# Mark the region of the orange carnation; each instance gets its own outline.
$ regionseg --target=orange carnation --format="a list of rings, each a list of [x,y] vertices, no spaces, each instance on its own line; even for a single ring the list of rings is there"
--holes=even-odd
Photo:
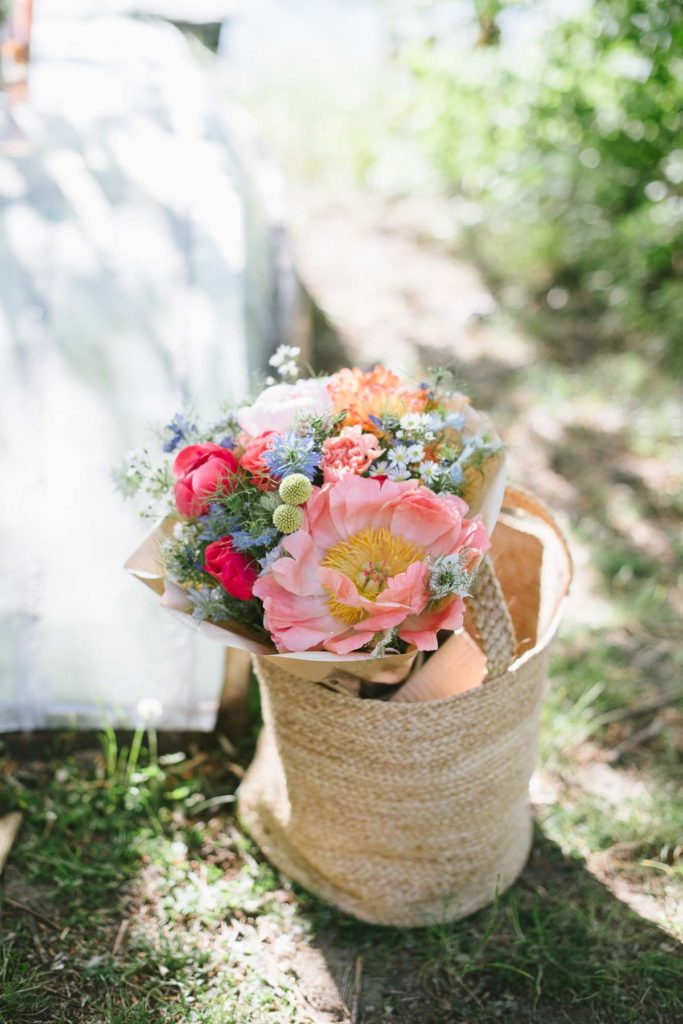
[[[335,412],[346,411],[345,426],[360,425],[363,429],[375,432],[377,427],[370,417],[390,416],[399,418],[409,412],[423,412],[428,399],[428,392],[422,389],[410,390],[401,386],[400,378],[386,367],[376,366],[371,372],[364,372],[358,368],[340,370],[330,378],[327,385]]]

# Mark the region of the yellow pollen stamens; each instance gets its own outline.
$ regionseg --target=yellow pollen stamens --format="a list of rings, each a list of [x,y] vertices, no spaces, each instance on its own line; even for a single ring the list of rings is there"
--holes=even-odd
[[[426,553],[420,546],[402,537],[393,535],[388,528],[362,530],[347,540],[330,548],[321,564],[325,567],[334,569],[342,573],[352,581],[362,596],[373,601],[381,594],[390,578],[407,570],[414,562],[424,560]],[[349,626],[369,617],[366,611],[342,603],[332,594],[329,600],[329,607],[332,614]]]

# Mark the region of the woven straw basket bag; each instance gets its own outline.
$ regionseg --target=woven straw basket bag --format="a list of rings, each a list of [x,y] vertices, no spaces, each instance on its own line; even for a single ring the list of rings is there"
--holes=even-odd
[[[446,699],[407,702],[358,698],[296,676],[296,663],[272,656],[254,657],[261,692],[264,724],[255,758],[239,790],[241,819],[265,854],[279,869],[328,902],[370,923],[414,927],[463,917],[479,909],[512,884],[524,866],[530,850],[533,827],[527,789],[536,759],[539,710],[546,681],[549,650],[572,571],[565,540],[549,514],[533,499],[509,488],[490,552],[481,568],[465,627],[487,656],[488,671],[482,685]],[[431,671],[458,673],[460,662],[449,659],[449,641],[426,661]]]

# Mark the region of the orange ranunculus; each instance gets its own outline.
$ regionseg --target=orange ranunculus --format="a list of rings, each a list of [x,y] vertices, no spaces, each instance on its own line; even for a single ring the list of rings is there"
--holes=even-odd
[[[376,366],[371,372],[364,372],[358,368],[343,369],[331,377],[327,385],[336,412],[346,411],[344,426],[361,425],[364,430],[376,432],[377,425],[370,417],[394,416],[399,418],[409,412],[423,412],[428,399],[428,392],[423,389],[411,390],[401,386],[400,378],[386,367]]]

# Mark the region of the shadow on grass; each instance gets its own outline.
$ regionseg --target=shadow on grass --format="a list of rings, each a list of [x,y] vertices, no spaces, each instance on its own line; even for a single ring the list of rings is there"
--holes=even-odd
[[[666,1024],[683,1019],[683,954],[672,938],[624,906],[586,870],[581,861],[566,858],[558,846],[537,829],[532,858],[517,884],[490,907],[463,921],[416,930],[387,929],[364,925],[338,913],[301,891],[302,913],[310,920],[315,942],[322,949],[340,991],[348,997],[350,968],[359,955],[363,958],[363,1021],[367,1024],[418,1021],[422,1024],[507,1021],[511,1024],[557,1022]]]

